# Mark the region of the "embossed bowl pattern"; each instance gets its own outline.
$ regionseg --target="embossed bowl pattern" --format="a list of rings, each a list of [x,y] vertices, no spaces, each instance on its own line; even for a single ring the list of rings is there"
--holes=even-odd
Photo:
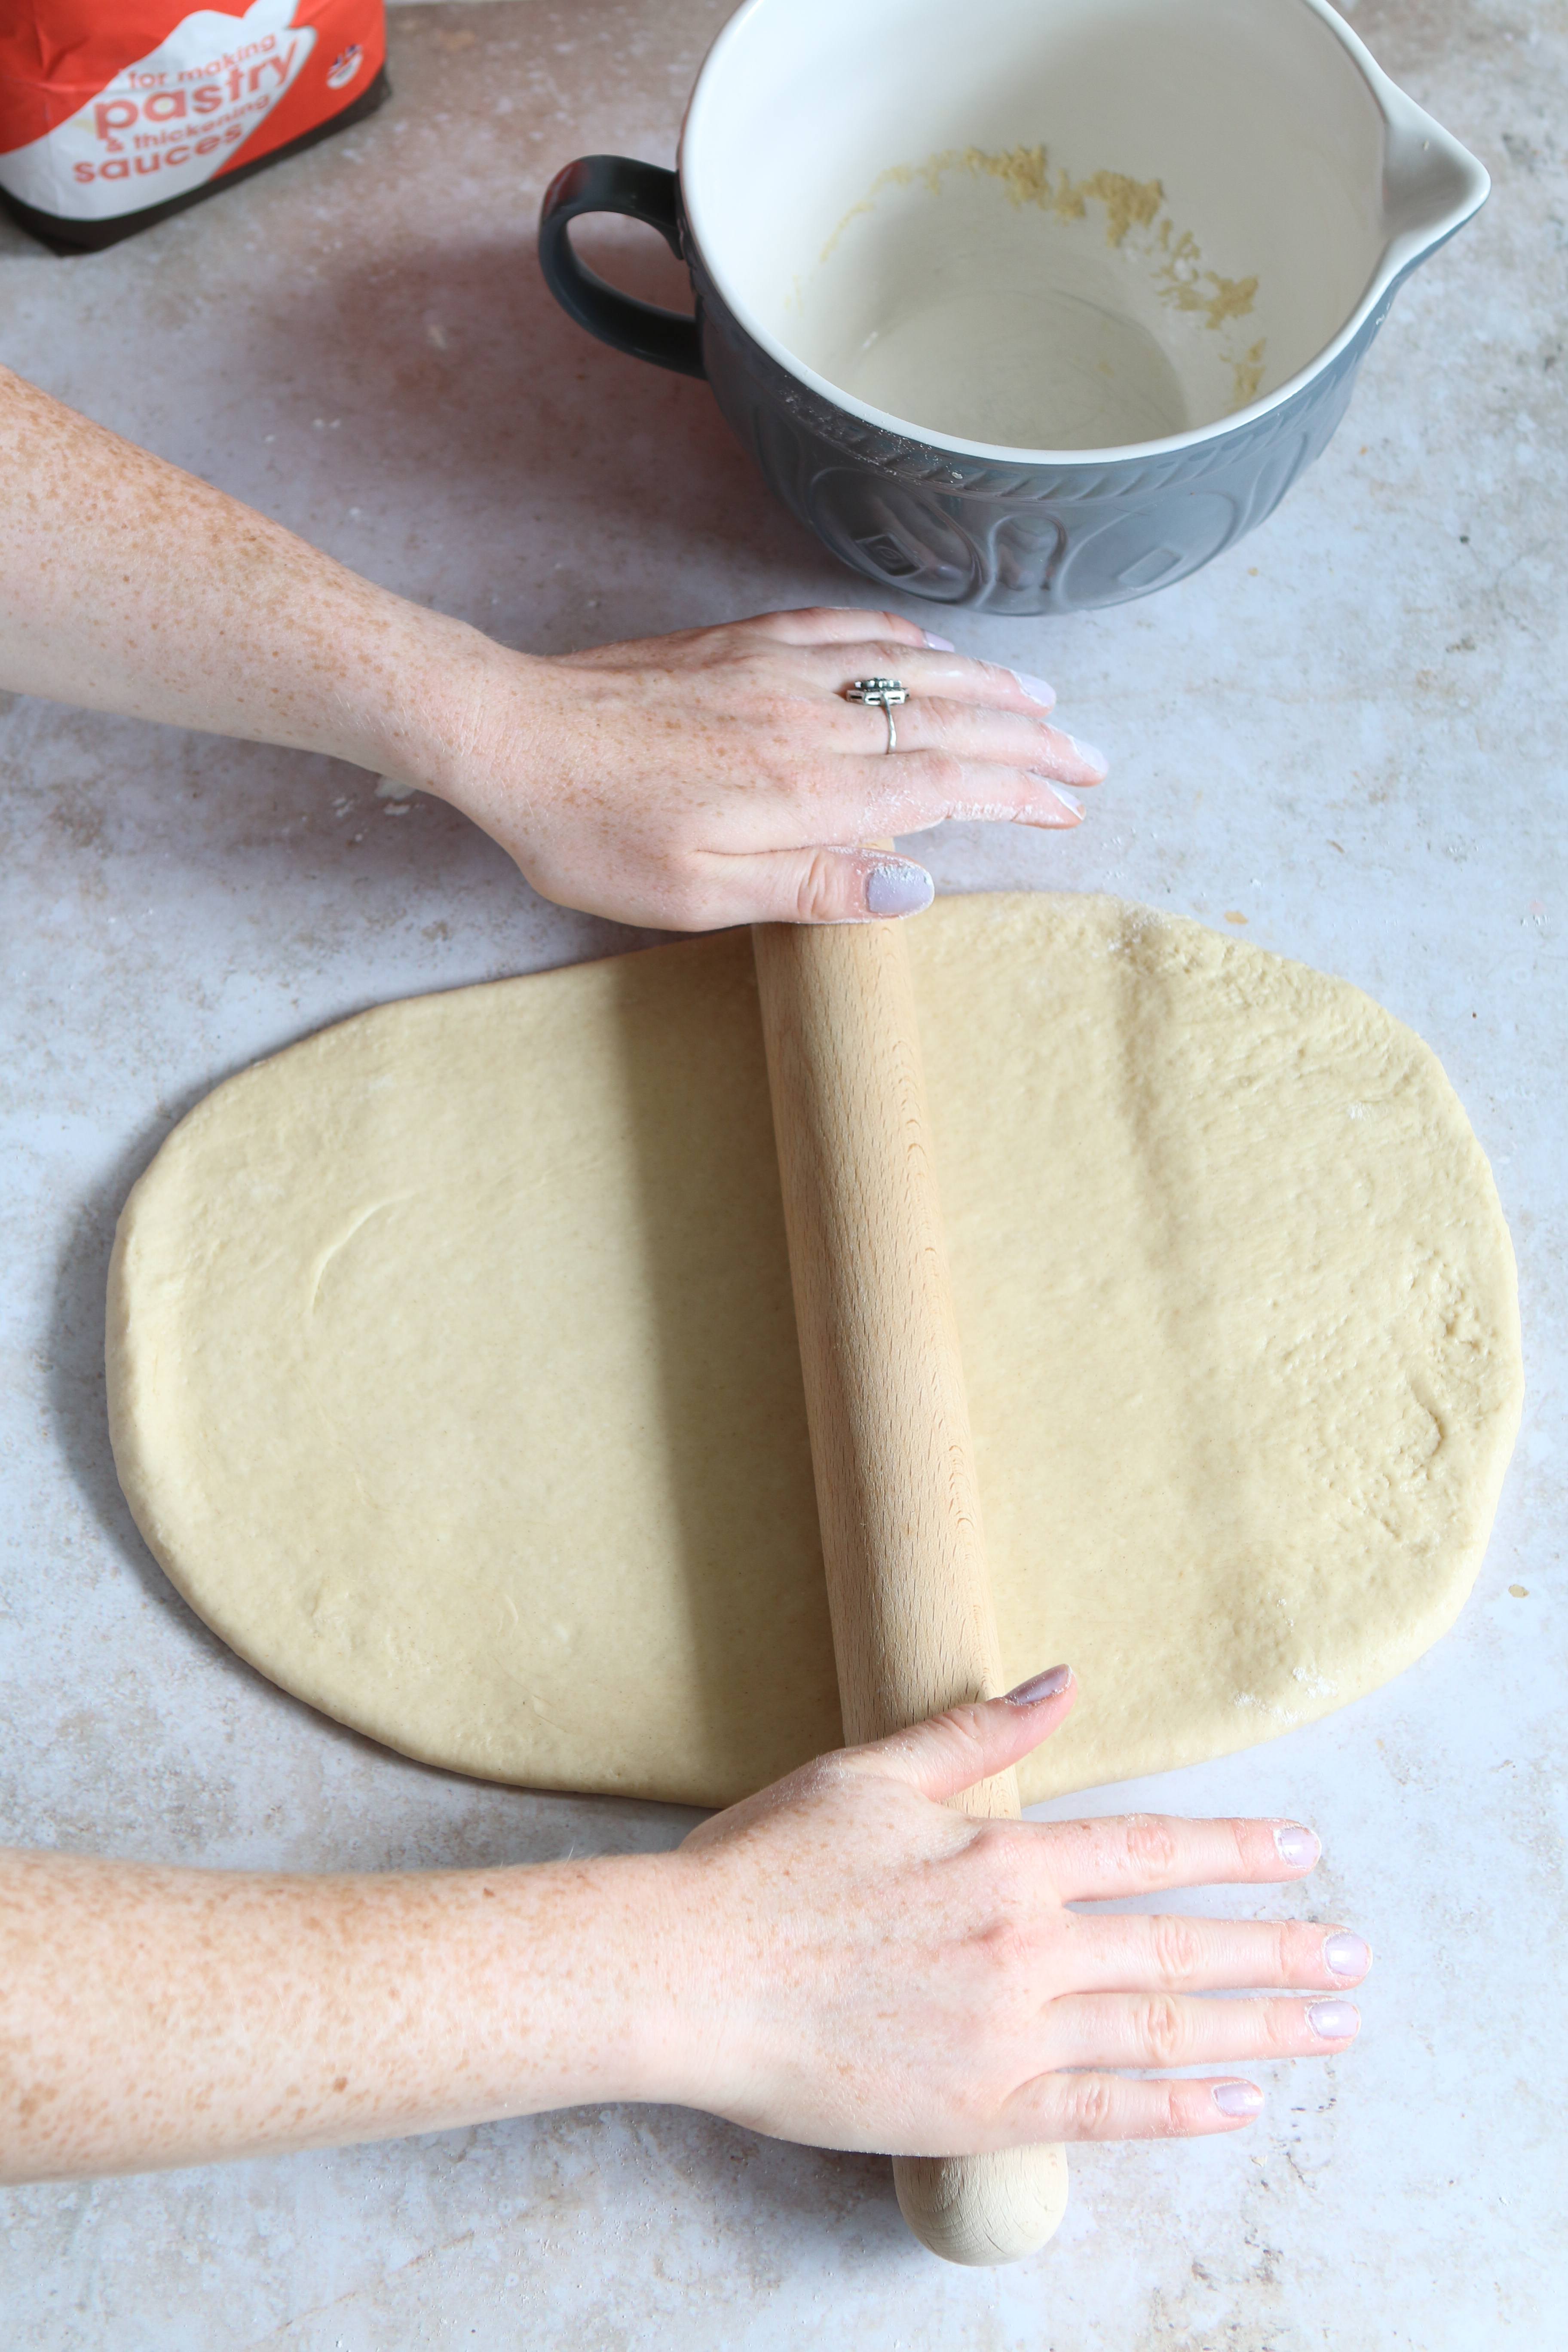
[[[824,399],[771,359],[731,316],[688,236],[682,242],[696,294],[704,371],[724,416],[775,494],[842,561],[888,592],[1009,614],[1061,614],[1129,601],[1187,577],[1266,519],[1306,466],[1321,452],[1344,414],[1360,364],[1387,314],[1393,286],[1351,343],[1284,404],[1224,435],[1163,456],[1001,466],[880,429]]]

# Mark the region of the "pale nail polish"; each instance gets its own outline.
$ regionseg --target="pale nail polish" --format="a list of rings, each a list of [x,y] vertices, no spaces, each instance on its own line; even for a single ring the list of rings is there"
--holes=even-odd
[[[1075,755],[1098,771],[1101,776],[1108,772],[1109,761],[1106,756],[1095,747],[1079,739],[1067,735],[1065,739]]]
[[[1064,1663],[1026,1680],[1005,1695],[1005,1702],[1017,1706],[1026,1706],[1037,1704],[1064,1691],[1073,1680],[1071,1667]]]
[[[1309,2003],[1306,2012],[1307,2021],[1312,2032],[1322,2039],[1343,2039],[1354,2035],[1361,2021],[1355,2005],[1346,2000],[1328,2000]]]
[[[925,646],[930,649],[946,653],[953,652],[955,647],[952,642],[939,635],[930,632],[922,632]]]
[[[1264,2095],[1258,2087],[1246,2081],[1237,2080],[1214,2084],[1212,2094],[1215,2105],[1227,2116],[1253,2116],[1259,2112],[1264,2103]]]
[[[1054,707],[1057,698],[1054,688],[1042,678],[1014,669],[1011,673],[1019,688],[1033,700],[1047,708]]]
[[[1275,1826],[1274,1836],[1277,1851],[1287,1864],[1295,1866],[1315,1863],[1321,1852],[1321,1843],[1314,1832],[1302,1825],[1291,1823],[1279,1823]]]
[[[1082,817],[1084,803],[1071,790],[1050,779],[1047,782],[1047,788],[1057,802],[1076,817]]]
[[[1339,1931],[1328,1937],[1323,1944],[1323,1957],[1326,1965],[1332,1973],[1347,1979],[1359,1979],[1365,1974],[1371,1964],[1370,1948],[1360,1937],[1346,1931]]]
[[[868,914],[878,918],[897,918],[921,911],[931,904],[934,896],[934,884],[929,873],[911,863],[874,867],[868,875],[864,892]]]

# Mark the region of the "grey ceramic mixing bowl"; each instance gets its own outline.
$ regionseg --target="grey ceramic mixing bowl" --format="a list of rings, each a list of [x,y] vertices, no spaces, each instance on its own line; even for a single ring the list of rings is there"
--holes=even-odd
[[[887,591],[1009,614],[1060,613],[1126,601],[1185,577],[1265,519],[1332,433],[1399,283],[1485,201],[1482,167],[1391,82],[1324,0],[970,0],[961,31],[947,0],[749,0],[710,52],[687,110],[678,174],[615,156],[581,158],[558,174],[544,199],[539,252],[551,289],[581,324],[626,352],[706,379],[774,493],[847,564]],[[627,214],[656,227],[688,266],[697,301],[692,320],[637,301],[599,280],[572,251],[568,223],[593,211]],[[1068,421],[1057,446],[1015,437],[1037,415]]]

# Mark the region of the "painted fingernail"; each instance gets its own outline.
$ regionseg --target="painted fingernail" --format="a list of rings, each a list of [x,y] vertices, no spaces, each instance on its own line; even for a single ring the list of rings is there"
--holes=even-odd
[[[1109,761],[1106,756],[1095,747],[1090,744],[1064,733],[1064,739],[1075,755],[1088,765],[1097,770],[1101,777],[1109,772]]]
[[[1052,780],[1042,777],[1039,781],[1044,783],[1054,800],[1063,808],[1077,819],[1081,819],[1085,804],[1071,790]]]
[[[1214,2084],[1212,2094],[1215,2105],[1227,2116],[1250,2116],[1259,2112],[1264,2103],[1264,2094],[1256,2084],[1241,2080],[1233,2080]]]
[[[930,632],[922,632],[925,646],[930,649],[946,653],[953,652],[955,647],[952,642],[939,635]]]
[[[865,891],[866,906],[871,916],[879,918],[898,918],[922,910],[931,904],[934,896],[934,884],[929,873],[912,863],[876,866],[868,874]]]
[[[1054,707],[1057,698],[1054,688],[1045,679],[1014,669],[1010,672],[1022,691],[1033,700],[1047,708]]]
[[[1307,2023],[1315,2034],[1323,2039],[1345,2039],[1354,2035],[1359,2027],[1360,2016],[1354,2004],[1346,2000],[1330,2000],[1309,2003],[1306,2012]]]
[[[1072,1681],[1072,1671],[1069,1665],[1063,1664],[1055,1666],[1024,1682],[1005,1695],[1005,1702],[1016,1706],[1026,1706],[1037,1704],[1064,1691]]]
[[[1315,1863],[1321,1852],[1321,1843],[1313,1832],[1302,1825],[1292,1823],[1278,1823],[1274,1830],[1274,1840],[1280,1857],[1289,1865],[1296,1866]]]
[[[1326,1965],[1332,1973],[1347,1979],[1361,1979],[1370,1968],[1371,1957],[1369,1947],[1360,1937],[1346,1931],[1340,1931],[1327,1937],[1323,1945],[1323,1957]]]

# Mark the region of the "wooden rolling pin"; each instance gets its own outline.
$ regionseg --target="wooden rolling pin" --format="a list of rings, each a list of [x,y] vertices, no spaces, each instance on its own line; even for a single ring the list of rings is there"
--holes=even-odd
[[[850,1744],[876,1738],[956,1703],[997,1695],[1002,1686],[967,1409],[931,1147],[912,987],[901,924],[872,922],[827,928],[756,926],[753,939],[845,1735]],[[999,2263],[1035,2251],[1053,2233],[1066,2207],[1068,2166],[1060,2147],[1037,2147],[985,2157],[894,2158],[898,2201],[911,2230],[932,2252],[960,2263]],[[1011,1769],[952,1800],[970,1815],[1017,1817],[1021,1805]]]

